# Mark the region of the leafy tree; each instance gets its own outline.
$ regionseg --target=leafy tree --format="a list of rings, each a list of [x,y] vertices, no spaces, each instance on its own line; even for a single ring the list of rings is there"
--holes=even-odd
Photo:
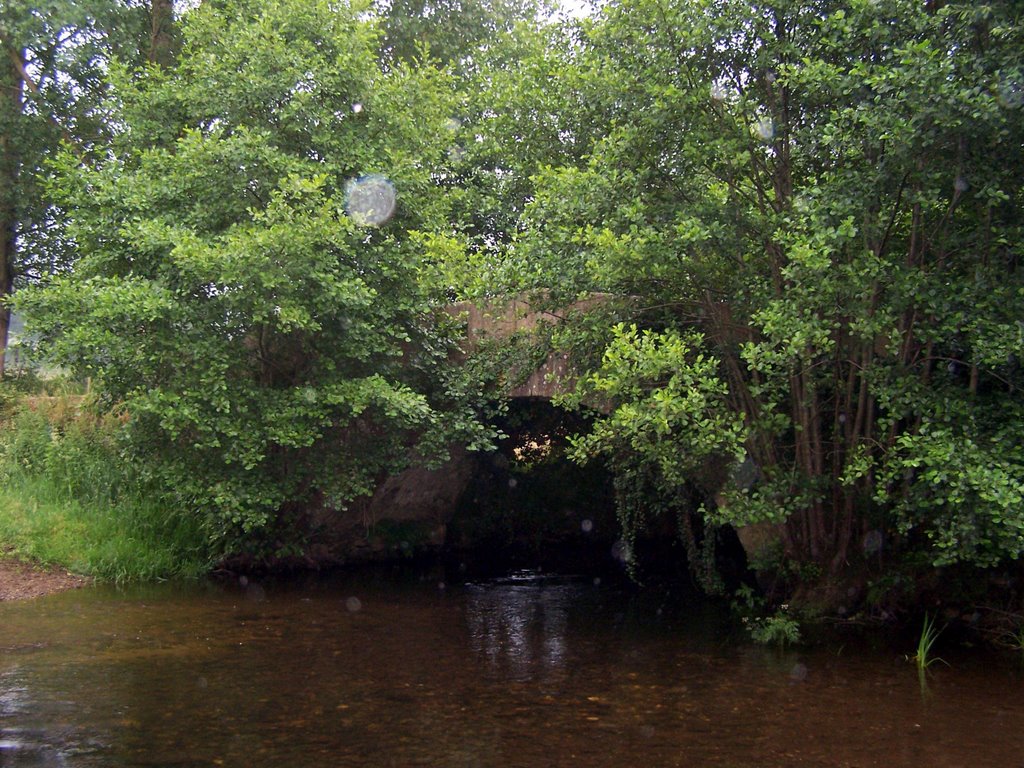
[[[137,62],[145,58],[167,62],[173,58],[173,11],[170,0],[156,0],[150,7],[121,0],[48,0],[44,2],[10,1],[0,8],[0,231],[0,372],[2,376],[11,310],[5,301],[18,284],[35,281],[69,263],[75,256],[64,235],[62,212],[48,198],[43,181],[48,172],[47,166],[63,141],[81,154],[104,142],[107,134],[106,115],[100,107],[105,89],[104,74],[114,56],[125,62]],[[147,24],[161,31],[159,35],[148,35]]]
[[[478,52],[515,29],[517,22],[534,19],[546,6],[542,0],[381,0],[374,5],[381,19],[381,56],[386,65],[428,59],[460,69],[473,67]]]
[[[623,0],[586,31],[577,79],[609,118],[581,161],[544,170],[517,246],[520,286],[547,290],[562,304],[592,290],[605,292],[644,332],[592,324],[575,342],[607,349],[583,374],[577,401],[605,395],[610,412],[578,444],[579,454],[639,462],[652,470],[662,490],[679,493],[700,477],[696,461],[710,450],[748,460],[714,505],[705,493],[707,520],[714,523],[778,522],[787,554],[837,574],[862,551],[866,531],[880,529],[888,546],[927,546],[935,562],[988,565],[1024,552],[1024,420],[1022,386],[1024,275],[1021,271],[1024,138],[1021,118],[1024,27],[1019,4],[1000,2],[983,6],[874,0],[850,3]]]
[[[312,504],[342,505],[409,460],[410,445],[425,459],[437,459],[454,436],[474,444],[488,439],[467,409],[458,375],[444,372],[453,330],[442,311],[435,264],[445,246],[449,204],[433,177],[445,163],[453,98],[446,75],[435,68],[398,65],[382,71],[377,59],[378,30],[362,6],[310,0],[233,0],[206,4],[182,17],[182,51],[178,65],[134,71],[119,65],[111,69],[112,97],[107,104],[115,130],[110,150],[84,166],[66,152],[53,191],[71,214],[70,232],[81,254],[73,271],[18,299],[44,335],[47,352],[75,370],[92,376],[107,403],[124,408],[133,442],[157,481],[209,521],[211,538],[228,546],[283,542],[290,526]]]

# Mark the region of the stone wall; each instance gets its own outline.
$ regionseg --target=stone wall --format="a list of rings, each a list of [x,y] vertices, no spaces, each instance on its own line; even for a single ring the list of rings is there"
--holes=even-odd
[[[439,548],[445,543],[448,525],[472,477],[476,464],[476,457],[459,447],[452,449],[449,461],[437,469],[413,467],[385,480],[371,497],[360,499],[343,510],[321,508],[313,513],[311,524],[316,549],[310,553],[315,559],[345,562],[356,562],[408,556],[420,550]]]
[[[542,324],[555,325],[568,313],[583,310],[607,300],[603,295],[597,295],[559,310],[533,309],[525,298],[488,302],[464,302],[452,305],[449,309],[450,313],[465,320],[467,327],[465,353],[471,353],[483,339],[507,338],[516,334],[535,330]],[[567,353],[552,352],[541,366],[532,372],[525,381],[510,392],[512,398],[534,398],[549,399],[575,386]]]

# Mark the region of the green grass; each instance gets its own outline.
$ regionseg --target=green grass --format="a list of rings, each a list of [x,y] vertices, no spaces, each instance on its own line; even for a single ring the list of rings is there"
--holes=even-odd
[[[926,613],[919,638],[916,652],[912,659],[921,675],[936,661],[946,663],[940,658],[932,656],[931,651],[934,644],[943,629],[935,629],[934,618]]]
[[[209,569],[209,560],[204,554],[202,534],[179,516],[169,515],[158,506],[141,499],[123,499],[113,506],[71,498],[49,479],[40,477],[23,480],[0,490],[0,541],[12,554],[46,564],[60,565],[73,572],[107,581],[122,582],[178,577],[187,578],[197,577]]]
[[[0,425],[0,548],[16,556],[63,567],[75,573],[115,582],[195,577],[207,571],[210,563],[206,538],[198,519],[168,507],[157,494],[148,494],[118,450],[117,435],[120,424],[114,417],[99,418],[81,409],[80,397],[58,397],[23,401]]]
[[[1024,622],[1009,630],[1005,631],[998,641],[999,645],[1008,649],[1022,654],[1022,661],[1024,661]]]

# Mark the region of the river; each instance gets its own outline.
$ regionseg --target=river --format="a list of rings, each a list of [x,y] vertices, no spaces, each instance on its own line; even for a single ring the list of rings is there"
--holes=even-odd
[[[435,576],[399,577],[389,572],[368,571],[319,580],[156,585],[122,590],[97,586],[26,602],[0,604],[0,767],[59,766],[118,768],[124,766],[492,766],[653,768],[657,766],[995,766],[1024,767],[1024,679],[1013,661],[969,654],[934,667],[925,691],[914,669],[897,651],[839,644],[782,652],[737,641],[721,615],[709,609],[663,610],[656,600],[588,578],[546,577],[528,572],[476,583],[444,584]]]

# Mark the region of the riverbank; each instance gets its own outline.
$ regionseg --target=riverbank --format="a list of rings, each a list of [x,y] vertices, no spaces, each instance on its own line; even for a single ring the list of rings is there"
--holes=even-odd
[[[90,579],[70,573],[60,568],[49,568],[23,562],[0,553],[0,601],[29,599],[81,587],[91,583]]]
[[[201,519],[178,508],[163,495],[143,483],[131,464],[121,454],[117,435],[121,424],[114,415],[98,416],[84,408],[80,398],[24,397],[4,416],[0,413],[0,543],[9,551],[15,551],[29,562],[56,564],[86,576],[117,583],[203,575],[210,569],[211,559]]]

